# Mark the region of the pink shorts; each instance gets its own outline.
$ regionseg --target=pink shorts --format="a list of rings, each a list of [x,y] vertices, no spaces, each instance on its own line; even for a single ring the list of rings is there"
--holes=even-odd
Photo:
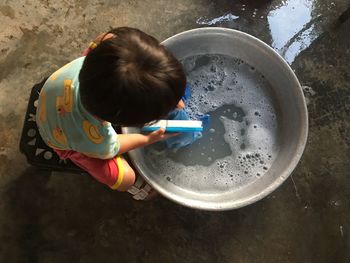
[[[123,181],[124,173],[123,165],[121,157],[117,156],[111,159],[99,159],[87,156],[81,153],[70,150],[63,150],[53,149],[58,155],[61,159],[69,159],[78,166],[87,172],[98,181],[109,186],[109,187],[113,189],[117,189]]]

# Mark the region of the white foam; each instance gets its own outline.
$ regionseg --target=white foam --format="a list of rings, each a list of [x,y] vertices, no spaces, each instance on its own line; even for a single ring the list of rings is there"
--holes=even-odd
[[[276,152],[277,122],[274,103],[271,99],[269,84],[260,74],[257,70],[238,59],[219,55],[211,55],[209,56],[196,56],[188,58],[182,61],[188,77],[188,81],[192,89],[192,98],[186,105],[186,109],[193,119],[198,112],[203,114],[217,110],[226,105],[235,105],[235,107],[227,108],[219,118],[224,128],[220,141],[220,129],[216,127],[210,127],[208,133],[211,137],[206,141],[216,146],[199,147],[197,152],[193,146],[189,152],[185,150],[175,154],[187,154],[185,159],[198,160],[189,166],[177,160],[182,156],[169,157],[168,151],[157,151],[148,146],[146,156],[152,169],[159,174],[167,178],[174,184],[189,190],[205,192],[217,192],[239,187],[249,184],[261,177],[272,164]],[[217,158],[225,147],[219,143],[228,145],[229,153],[224,156]]]

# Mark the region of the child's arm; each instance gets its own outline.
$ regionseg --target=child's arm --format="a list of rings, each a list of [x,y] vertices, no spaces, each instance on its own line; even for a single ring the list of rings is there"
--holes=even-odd
[[[167,133],[165,133],[165,130],[162,128],[158,130],[150,133],[146,135],[140,134],[118,134],[118,139],[120,144],[120,148],[118,154],[122,154],[131,150],[142,147],[152,144],[161,140],[164,140],[177,135],[179,134]]]

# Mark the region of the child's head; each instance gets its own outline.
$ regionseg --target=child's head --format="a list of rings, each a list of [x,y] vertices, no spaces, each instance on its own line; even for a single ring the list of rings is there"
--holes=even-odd
[[[89,53],[86,57],[79,75],[81,103],[92,114],[99,118],[115,124],[129,126],[140,125],[163,118],[175,107],[183,95],[185,90],[186,78],[180,62],[154,38],[137,29],[122,27],[109,31],[116,36],[104,41]]]

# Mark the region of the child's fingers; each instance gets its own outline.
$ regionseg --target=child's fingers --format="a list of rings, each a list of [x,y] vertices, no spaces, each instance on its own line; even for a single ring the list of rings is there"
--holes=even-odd
[[[166,140],[166,139],[180,135],[180,133],[166,133],[162,136],[162,140]]]
[[[165,129],[163,128],[161,128],[151,133],[152,136],[160,136],[164,134],[165,133]]]
[[[156,142],[154,141],[165,140],[172,137],[179,135],[181,133],[165,133],[165,129],[163,128],[161,128],[149,134],[150,137],[152,138],[151,141]]]
[[[182,109],[186,106],[185,105],[182,99],[178,102],[177,107],[177,108],[181,110]]]
[[[165,131],[165,129],[163,128],[161,128],[157,130],[152,132],[148,135],[149,140],[151,140],[148,142],[152,143],[156,142],[160,140],[162,140],[162,136],[164,135]]]

